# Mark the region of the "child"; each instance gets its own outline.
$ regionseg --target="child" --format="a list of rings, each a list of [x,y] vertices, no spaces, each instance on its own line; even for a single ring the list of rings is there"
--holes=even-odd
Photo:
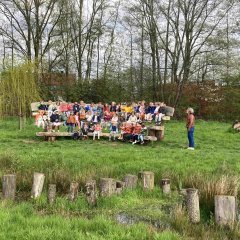
[[[155,116],[155,124],[159,126],[161,125],[162,118],[164,115],[164,114],[157,112]]]
[[[94,141],[97,134],[98,138],[99,141],[100,138],[100,134],[102,129],[101,128],[100,124],[98,123],[96,123],[94,127],[93,138]]]
[[[123,141],[131,141],[132,139],[133,124],[130,122],[126,122],[125,126],[123,130],[124,131],[123,136]]]
[[[60,124],[61,126],[60,117],[57,110],[56,109],[50,117],[50,121],[52,124],[52,128],[53,130],[51,131],[55,132],[55,126],[57,129],[59,133]]]
[[[81,129],[82,131],[83,136],[83,140],[89,139],[88,138],[89,126],[87,122],[84,122],[84,123]]]
[[[75,121],[76,119],[75,126],[78,126],[78,130],[80,130],[80,116],[78,111],[75,115]]]
[[[139,135],[141,134],[142,128],[141,124],[138,122],[137,122],[134,127],[133,130],[133,140],[134,140],[132,144],[134,145],[135,144],[138,142],[139,142]],[[143,142],[143,139],[140,141]]]
[[[73,127],[75,127],[76,121],[76,119],[73,112],[71,112],[70,115],[67,120],[67,124],[68,128],[67,131],[69,132],[73,132]]]
[[[111,141],[112,135],[115,142],[115,136],[116,138],[117,131],[118,117],[115,112],[113,112],[113,116],[111,120],[111,125],[110,130],[109,141]]]
[[[117,139],[122,140],[123,140],[123,138],[124,130],[126,126],[126,122],[123,122],[120,127],[121,131],[120,137]]]

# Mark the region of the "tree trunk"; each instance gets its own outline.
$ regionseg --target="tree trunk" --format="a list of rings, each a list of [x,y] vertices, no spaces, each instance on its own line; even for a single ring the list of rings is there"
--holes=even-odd
[[[97,204],[97,194],[96,181],[94,180],[91,180],[87,181],[85,186],[86,190],[86,197],[87,201],[90,206],[96,206]]]
[[[15,199],[16,189],[16,175],[10,174],[8,175],[3,175],[2,182],[2,189],[3,199],[15,200],[13,199]]]
[[[116,181],[114,179],[110,178],[101,178],[100,181],[100,195],[104,197],[107,196],[107,197],[112,195],[115,194],[116,190]]]
[[[200,216],[199,201],[198,190],[196,189],[190,188],[186,190],[187,192],[187,209],[190,222],[195,223],[201,222],[200,221]]]
[[[137,187],[137,185],[138,177],[135,175],[127,174],[124,179],[125,185],[126,188],[133,189]]]
[[[144,191],[153,190],[154,186],[154,173],[149,171],[145,171],[141,174],[143,174],[143,189]]]
[[[236,222],[237,214],[237,208],[236,197],[232,196],[228,196],[218,195],[219,196],[215,196],[215,220],[218,225],[225,225],[234,226],[232,225]]]
[[[35,199],[39,197],[41,196],[39,195],[41,195],[44,183],[45,175],[41,173],[34,173],[33,182],[32,188],[32,192],[31,197]]]
[[[52,204],[55,202],[56,194],[56,184],[49,184],[48,193],[48,201],[51,205]]]
[[[72,182],[70,185],[69,195],[68,197],[69,201],[73,201],[77,199],[78,195],[79,182],[78,184],[78,182]]]
[[[167,194],[166,195],[170,193],[171,192],[170,183],[170,179],[163,179],[162,178],[161,183],[163,194]]]

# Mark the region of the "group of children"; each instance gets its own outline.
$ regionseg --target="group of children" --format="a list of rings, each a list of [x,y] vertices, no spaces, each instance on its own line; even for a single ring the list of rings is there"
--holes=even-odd
[[[129,141],[134,144],[138,142],[143,143],[144,141],[144,131],[146,129],[142,122],[155,122],[156,125],[160,125],[164,115],[165,103],[151,103],[147,104],[143,101],[137,103],[127,104],[117,104],[113,102],[109,104],[95,103],[87,104],[82,101],[71,103],[62,103],[58,102],[54,103],[51,101],[45,104],[42,100],[38,107],[38,113],[36,116],[36,125],[43,128],[47,131],[60,131],[60,126],[62,125],[66,127],[68,132],[73,132],[76,127],[83,139],[88,138],[88,133],[93,132],[93,140],[97,138],[100,139],[101,131],[109,129],[109,141],[114,140],[118,138],[124,141]]]

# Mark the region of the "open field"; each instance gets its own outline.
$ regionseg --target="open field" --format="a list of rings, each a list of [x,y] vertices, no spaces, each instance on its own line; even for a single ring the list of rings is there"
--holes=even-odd
[[[0,239],[7,239],[145,239],[240,239],[240,233],[237,227],[233,230],[217,228],[213,223],[213,197],[216,193],[229,194],[236,194],[239,183],[240,164],[239,160],[240,152],[240,134],[229,131],[231,124],[225,123],[198,121],[195,134],[196,151],[186,151],[187,142],[185,126],[184,122],[172,121],[166,124],[166,133],[164,141],[143,146],[117,142],[109,142],[105,140],[95,141],[74,141],[69,138],[62,138],[54,143],[45,142],[40,138],[35,137],[36,128],[29,122],[25,130],[18,132],[17,127],[17,121],[12,119],[0,121],[0,167],[1,175],[7,173],[17,173],[17,203],[10,203],[2,202],[0,210]],[[126,191],[120,196],[114,196],[106,199],[100,198],[97,207],[92,209],[88,207],[82,193],[76,202],[70,203],[65,199],[71,180],[77,180],[82,187],[87,178],[93,178],[97,180],[101,177],[110,177],[122,179],[126,173],[136,174],[144,169],[155,172],[155,188],[153,192],[142,192],[140,185],[135,191]],[[176,193],[169,197],[163,197],[157,184],[164,176],[172,179],[172,189],[176,190],[182,187],[194,187],[199,188],[202,220],[200,225],[192,225],[187,221],[185,212],[178,207],[181,200]],[[48,182],[57,183],[58,195],[56,203],[52,206],[47,205],[46,193],[36,201],[28,200],[32,182],[32,175],[34,171],[46,173],[46,187]],[[123,225],[118,223],[123,218],[130,220],[136,224]]]

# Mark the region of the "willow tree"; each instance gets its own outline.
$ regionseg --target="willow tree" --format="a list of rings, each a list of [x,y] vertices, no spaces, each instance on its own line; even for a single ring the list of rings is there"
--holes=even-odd
[[[20,131],[23,128],[24,120],[30,112],[30,108],[31,102],[33,102],[40,99],[38,88],[35,81],[36,77],[35,64],[32,62],[28,61],[15,67],[6,69],[5,71],[1,73],[0,78],[0,117],[7,116],[19,116],[19,127]]]

